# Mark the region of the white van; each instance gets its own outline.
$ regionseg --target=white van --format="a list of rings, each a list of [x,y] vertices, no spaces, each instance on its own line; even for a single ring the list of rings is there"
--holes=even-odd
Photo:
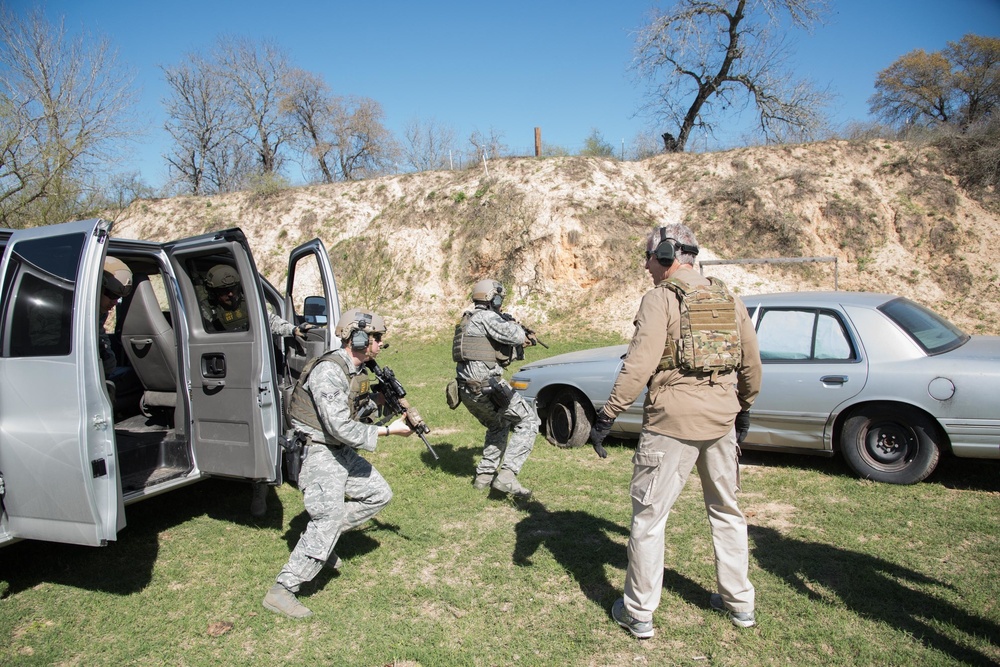
[[[259,275],[245,235],[238,228],[165,243],[112,238],[110,222],[97,219],[22,230],[0,230],[0,546],[25,538],[97,546],[115,539],[126,524],[126,505],[214,476],[281,483],[285,397],[307,360],[331,348],[332,326],[339,319],[340,303],[332,267],[323,243],[317,239],[296,248],[290,256],[284,296]],[[108,327],[121,375],[132,379],[109,393],[99,353],[99,312],[104,257],[120,258],[133,271],[133,289],[116,307]],[[239,272],[247,321],[242,328],[218,331],[204,318],[206,272],[223,263]],[[315,323],[306,341],[272,336],[268,324],[269,310],[293,324]]]

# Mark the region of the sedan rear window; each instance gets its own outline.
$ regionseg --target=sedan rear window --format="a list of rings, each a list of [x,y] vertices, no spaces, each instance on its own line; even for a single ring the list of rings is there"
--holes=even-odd
[[[895,323],[929,355],[940,354],[956,348],[968,341],[970,336],[948,321],[932,311],[908,299],[900,297],[880,306],[879,310]]]

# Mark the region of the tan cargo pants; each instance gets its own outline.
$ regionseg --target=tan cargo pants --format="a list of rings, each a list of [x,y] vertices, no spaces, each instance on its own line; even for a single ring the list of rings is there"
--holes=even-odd
[[[699,441],[681,440],[643,430],[633,461],[634,467],[630,490],[633,507],[633,516],[628,547],[628,563],[624,591],[625,605],[630,615],[641,621],[650,621],[660,601],[664,575],[665,527],[670,510],[683,489],[692,468],[696,465],[699,473],[714,546],[718,590],[728,609],[738,612],[754,611],[755,591],[748,578],[748,543],[746,519],[737,505],[738,465],[734,430],[718,440]]]

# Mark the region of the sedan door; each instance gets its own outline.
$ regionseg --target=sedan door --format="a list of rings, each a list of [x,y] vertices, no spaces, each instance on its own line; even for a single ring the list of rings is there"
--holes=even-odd
[[[0,470],[3,484],[2,507],[5,516],[0,542],[23,538],[99,546],[114,538],[124,525],[111,405],[105,390],[98,354],[98,298],[101,288],[101,268],[111,224],[98,219],[6,233],[6,250],[0,269]]]
[[[867,381],[868,363],[843,314],[833,309],[801,308],[766,308],[753,308],[763,367],[763,378],[761,391],[751,410],[751,429],[746,442],[748,448],[766,449],[772,447],[789,448],[813,451],[831,448],[826,443],[832,435],[826,432],[832,425],[831,415],[837,406],[859,393]]]

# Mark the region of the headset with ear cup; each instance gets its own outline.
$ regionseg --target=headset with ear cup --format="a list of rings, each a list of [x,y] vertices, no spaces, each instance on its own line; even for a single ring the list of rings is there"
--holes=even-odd
[[[369,343],[369,335],[366,330],[372,322],[372,318],[371,314],[365,313],[358,313],[358,320],[356,325],[357,329],[353,331],[351,338],[351,345],[354,350],[363,350],[367,348]]]
[[[646,254],[649,256],[655,257],[662,266],[670,266],[676,257],[678,251],[687,254],[696,256],[700,250],[696,246],[680,243],[676,239],[666,236],[666,227],[659,227],[660,241],[654,250]]]

